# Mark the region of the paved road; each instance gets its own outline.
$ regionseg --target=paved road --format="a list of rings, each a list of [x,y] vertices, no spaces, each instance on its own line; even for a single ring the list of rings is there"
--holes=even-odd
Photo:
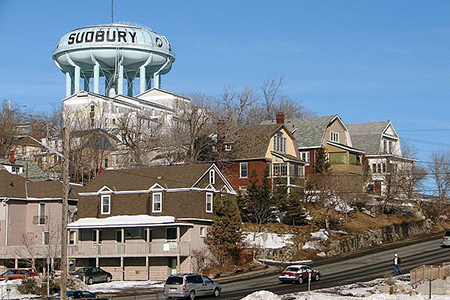
[[[333,262],[324,261],[316,264],[311,265],[320,270],[322,274],[322,279],[318,282],[312,282],[311,289],[317,289],[370,280],[381,277],[393,271],[392,260],[395,253],[398,253],[402,260],[402,268],[405,273],[418,266],[425,264],[433,264],[448,261],[450,261],[450,248],[440,248],[441,239],[435,239],[422,242],[419,241],[411,244],[385,250],[381,249],[377,249],[370,253],[357,257],[340,259]],[[223,292],[219,299],[240,299],[255,291],[262,290],[267,290],[279,294],[303,291],[307,290],[307,284],[280,284],[278,280],[278,274],[273,274],[262,277],[222,284]],[[203,297],[199,299],[207,300],[218,298]],[[161,299],[164,299],[161,293]]]

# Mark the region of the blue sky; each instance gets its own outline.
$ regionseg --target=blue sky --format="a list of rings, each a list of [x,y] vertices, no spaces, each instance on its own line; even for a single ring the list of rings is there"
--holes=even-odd
[[[181,94],[198,91],[213,95],[219,94],[225,84],[257,86],[272,73],[285,75],[283,92],[319,115],[339,114],[346,123],[370,122],[390,119],[403,138],[413,143],[420,151],[420,159],[427,162],[432,151],[450,149],[450,122],[448,117],[450,106],[450,1],[383,1],[379,0],[355,1],[268,1],[264,0],[252,1],[237,0],[215,1],[156,1],[114,0],[115,20],[143,24],[168,37],[177,56],[177,60],[169,74],[163,77],[163,88]],[[75,28],[110,22],[110,0],[49,1],[0,0],[0,100],[7,99],[34,110],[51,111],[53,105],[60,102],[64,95],[64,76],[53,63],[51,55],[60,37]]]

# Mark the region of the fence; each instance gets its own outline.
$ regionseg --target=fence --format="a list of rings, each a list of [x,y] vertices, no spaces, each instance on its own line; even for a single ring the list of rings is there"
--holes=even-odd
[[[425,265],[415,268],[410,271],[410,282],[417,282],[421,280],[430,279],[428,280],[443,279],[443,281],[446,277],[450,276],[450,263],[443,263],[439,265]]]

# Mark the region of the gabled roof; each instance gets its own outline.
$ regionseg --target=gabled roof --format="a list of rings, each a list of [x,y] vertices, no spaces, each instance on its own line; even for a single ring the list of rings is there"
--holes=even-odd
[[[347,128],[349,129],[353,144],[354,147],[364,150],[368,154],[376,154],[380,153],[380,148],[382,135],[391,123],[388,119],[387,121],[365,123],[353,124],[347,124]]]
[[[191,101],[188,97],[178,94],[168,91],[161,89],[156,88],[152,88],[148,90],[147,90],[140,94],[136,95],[136,98],[139,98],[144,95],[151,93],[155,91],[158,91],[166,94],[171,95],[175,97],[180,98]]]
[[[62,183],[59,181],[51,181],[27,182],[23,176],[12,174],[5,170],[0,170],[0,198],[28,199],[32,200],[33,199],[62,199]],[[69,197],[71,199],[76,198],[73,187]]]
[[[23,173],[19,176],[25,177],[30,181],[44,181],[49,179],[47,174],[38,167],[34,162],[30,161],[16,159],[14,163],[10,163],[9,159],[4,158],[0,158],[0,169],[4,169],[1,165],[18,166],[23,167]]]
[[[95,193],[106,186],[114,191],[122,191],[147,190],[156,184],[166,189],[185,188],[190,188],[204,176],[207,176],[207,171],[211,168],[212,164],[190,164],[188,165],[160,166],[155,166],[142,168],[105,170],[94,180],[85,186],[82,190],[83,193]]]
[[[245,159],[264,158],[266,154],[272,135],[283,127],[283,125],[277,124],[260,124],[262,125],[246,126],[242,126],[237,130],[234,138],[229,138],[227,139],[235,142],[232,144],[232,148],[229,154],[229,159]]]
[[[292,133],[296,140],[299,148],[308,148],[321,147],[323,146],[322,142],[327,128],[339,115],[331,115],[333,116],[314,117],[310,118],[286,119],[285,124],[286,128]],[[264,121],[262,124],[274,123],[274,121]]]

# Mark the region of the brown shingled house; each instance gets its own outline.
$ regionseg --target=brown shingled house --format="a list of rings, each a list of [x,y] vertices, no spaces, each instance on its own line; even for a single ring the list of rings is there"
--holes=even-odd
[[[277,114],[277,123],[251,126],[244,126],[239,128],[233,137],[229,137],[223,148],[225,160],[222,169],[232,185],[234,189],[239,190],[244,193],[254,180],[260,185],[266,176],[273,189],[274,184],[282,184],[287,186],[289,191],[292,187],[301,186],[304,175],[304,163],[300,158],[296,141],[290,131],[284,126],[284,114]]]
[[[192,254],[194,250],[200,250],[205,246],[203,240],[206,235],[207,229],[212,223],[214,208],[214,200],[220,193],[237,194],[222,173],[214,164],[196,164],[194,165],[158,166],[145,168],[105,170],[79,193],[79,200],[77,220],[68,226],[70,231],[69,257],[74,261],[77,267],[98,266],[112,273],[114,279],[131,280],[161,280],[175,272],[193,272]]]

